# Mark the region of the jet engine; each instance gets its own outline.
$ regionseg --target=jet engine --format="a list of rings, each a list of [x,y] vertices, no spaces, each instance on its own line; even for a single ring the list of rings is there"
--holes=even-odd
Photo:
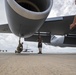
[[[36,32],[37,32],[40,27],[41,27],[48,15],[52,7],[53,1],[54,0],[5,0],[6,13],[9,26],[10,30],[16,35],[20,37],[25,37],[26,38],[31,36]]]

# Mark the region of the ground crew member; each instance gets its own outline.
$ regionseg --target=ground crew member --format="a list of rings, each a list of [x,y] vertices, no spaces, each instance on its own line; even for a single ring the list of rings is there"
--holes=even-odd
[[[40,35],[38,37],[38,47],[39,51],[38,54],[42,54],[42,39]]]

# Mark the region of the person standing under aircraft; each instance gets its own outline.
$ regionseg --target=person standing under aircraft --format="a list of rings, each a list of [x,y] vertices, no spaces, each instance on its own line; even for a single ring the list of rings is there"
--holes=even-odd
[[[42,54],[42,39],[40,35],[38,37],[38,47],[39,51],[38,54]]]

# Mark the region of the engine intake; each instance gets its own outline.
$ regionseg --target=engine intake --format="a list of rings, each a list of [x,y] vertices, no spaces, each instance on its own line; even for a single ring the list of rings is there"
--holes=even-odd
[[[54,0],[5,0],[6,9],[8,22],[9,24],[9,26],[12,32],[18,36],[24,37],[27,38],[25,37],[30,37],[32,35],[36,32],[37,32],[40,27],[41,27],[48,15],[52,7],[53,1]]]
[[[47,0],[45,0],[45,2],[41,1],[41,0],[37,0],[37,1],[36,0],[16,0],[17,3],[21,6],[24,7],[26,9],[31,11],[34,11],[34,12],[42,12],[45,11],[49,7],[50,4],[50,0],[47,2]],[[47,3],[46,2],[47,2]],[[46,4],[46,5],[45,5]]]
[[[28,10],[36,12],[40,12],[40,10],[37,5],[36,6],[33,2],[26,0],[24,1],[17,1],[18,4],[24,8]]]

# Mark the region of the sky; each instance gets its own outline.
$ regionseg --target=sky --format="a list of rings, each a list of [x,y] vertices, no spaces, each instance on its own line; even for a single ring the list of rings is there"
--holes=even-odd
[[[76,13],[76,6],[74,2],[76,0],[53,0],[53,6],[48,17],[49,18],[53,17],[62,16],[75,15]],[[7,34],[3,33],[5,34],[1,33],[0,34],[0,49],[3,50],[8,50],[10,52],[14,52],[15,51],[18,44],[18,37],[11,33],[10,35],[9,33]],[[58,47],[56,47],[49,45],[45,45],[43,42],[43,53],[76,53],[76,47],[72,48],[74,47],[69,47],[63,48],[56,46]],[[0,0],[0,24],[3,24],[8,23],[7,20],[5,11],[4,0]],[[37,43],[33,42],[28,42],[26,41],[25,43],[23,38],[22,40],[24,43],[24,49],[28,48],[33,51],[35,52],[33,53],[37,53],[38,52]]]

